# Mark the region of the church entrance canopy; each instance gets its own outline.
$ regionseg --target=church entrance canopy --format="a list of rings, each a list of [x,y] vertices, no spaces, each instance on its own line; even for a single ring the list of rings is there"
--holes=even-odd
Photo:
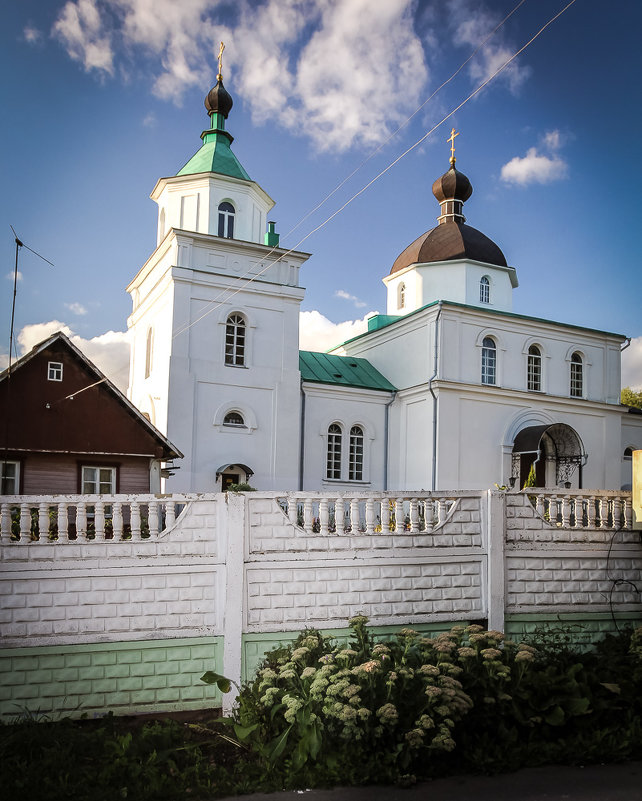
[[[588,458],[579,435],[571,426],[563,423],[555,423],[527,427],[519,432],[514,439],[511,478],[516,480],[519,476],[520,487],[524,486],[530,472],[531,466],[535,465],[536,486],[545,486],[554,482],[555,485],[570,485],[571,477],[579,467],[578,482],[581,487],[581,468],[586,462]],[[554,471],[548,469],[549,465]]]

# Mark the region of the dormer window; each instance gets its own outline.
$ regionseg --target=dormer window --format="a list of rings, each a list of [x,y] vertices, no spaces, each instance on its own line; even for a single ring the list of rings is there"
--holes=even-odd
[[[479,297],[480,303],[484,303],[486,304],[490,303],[490,281],[487,276],[483,276],[480,281],[480,295]]]
[[[224,201],[218,205],[218,237],[233,238],[234,236],[234,224],[235,210],[233,206],[230,202]]]

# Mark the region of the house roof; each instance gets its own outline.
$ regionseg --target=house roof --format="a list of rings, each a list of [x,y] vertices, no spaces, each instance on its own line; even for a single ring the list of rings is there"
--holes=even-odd
[[[300,351],[299,356],[299,365],[303,381],[341,386],[384,391],[395,391],[396,389],[384,376],[365,359],[346,356],[341,356],[318,352]]]
[[[66,398],[72,399],[90,388],[101,385],[136,423],[140,425],[156,442],[163,450],[163,459],[183,458],[183,454],[129,401],[126,397],[71,341],[63,332],[56,332],[47,339],[37,344],[27,353],[10,366],[12,376],[41,353],[55,344],[64,346],[82,365],[91,376],[95,377],[95,381],[80,388]],[[5,369],[0,375],[0,383],[6,381],[9,375],[9,369]]]

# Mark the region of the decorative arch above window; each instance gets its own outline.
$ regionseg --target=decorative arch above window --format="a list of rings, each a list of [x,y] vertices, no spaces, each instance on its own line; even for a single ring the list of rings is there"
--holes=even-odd
[[[218,237],[233,238],[234,236],[235,207],[228,201],[222,201],[218,207]]]
[[[405,282],[402,282],[398,285],[397,296],[398,304],[397,302],[398,309],[403,309],[406,305],[406,287]]]
[[[246,322],[244,317],[239,313],[234,313],[229,315],[226,322],[225,343],[225,354],[224,361],[226,365],[240,367],[245,366],[246,346]]]
[[[326,478],[331,479],[341,479],[342,445],[342,427],[337,423],[333,423],[328,427],[327,440],[326,467]]]
[[[527,389],[530,391],[542,391],[542,354],[538,345],[533,344],[528,348],[527,367]]]
[[[571,355],[570,364],[570,397],[583,397],[584,393],[584,363],[582,355],[577,350]]]
[[[483,276],[480,280],[479,290],[480,288],[479,299],[480,303],[484,303],[486,304],[490,303],[490,280],[487,276]]]
[[[482,344],[481,367],[481,383],[487,385],[495,385],[497,382],[497,345],[493,338],[487,336],[483,338]]]

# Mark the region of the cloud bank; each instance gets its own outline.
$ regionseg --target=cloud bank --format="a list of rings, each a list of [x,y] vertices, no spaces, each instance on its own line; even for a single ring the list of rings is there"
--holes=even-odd
[[[563,143],[563,138],[559,131],[555,130],[546,133],[542,138],[540,148],[530,147],[524,157],[515,157],[503,166],[501,170],[501,179],[505,182],[524,186],[534,183],[546,184],[563,179],[568,176],[568,166],[566,162],[557,152]]]

